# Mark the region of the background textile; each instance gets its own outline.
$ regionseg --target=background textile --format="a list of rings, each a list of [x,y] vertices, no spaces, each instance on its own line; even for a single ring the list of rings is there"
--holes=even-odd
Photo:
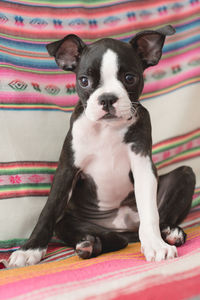
[[[96,258],[85,260],[79,258],[75,255],[73,250],[66,247],[49,248],[48,252],[44,260],[38,265],[21,268],[0,271],[0,300],[14,299],[17,300],[41,300],[46,299],[51,300],[60,300],[64,299],[75,300],[124,300],[131,299],[142,300],[159,299],[166,300],[199,299],[200,291],[200,287],[199,283],[200,277],[200,226],[186,229],[188,236],[187,243],[178,249],[179,258],[174,259],[157,263],[153,262],[146,262],[144,256],[140,253],[140,243],[130,244],[127,248],[113,253],[104,254]]]
[[[128,42],[134,34],[144,29],[155,29],[167,24],[172,24],[176,30],[176,34],[167,38],[163,51],[163,55],[159,65],[145,70],[145,87],[141,100],[143,105],[150,111],[153,129],[153,158],[161,174],[184,163],[193,167],[197,177],[197,186],[193,204],[194,208],[199,202],[200,188],[200,103],[199,99],[200,89],[200,64],[199,37],[200,29],[198,0],[156,1],[131,1],[103,0],[85,1],[11,0],[0,2],[0,182],[0,247],[6,247],[16,245],[23,239],[28,237],[47,198],[51,185],[64,138],[68,129],[70,114],[78,99],[75,89],[75,78],[74,74],[62,71],[57,66],[53,58],[49,57],[45,47],[47,43],[60,39],[70,33],[78,34],[87,44],[103,37],[111,37]]]
[[[72,0],[12,0],[6,1],[0,0],[0,270],[0,300],[13,299],[17,300],[40,299],[97,300],[160,299],[164,300],[199,299],[200,291],[200,123],[200,46],[200,4],[199,0],[150,0],[146,1],[128,0]],[[140,251],[140,243],[135,243],[122,250],[87,260],[80,260],[73,249],[54,240],[49,246],[46,256],[38,265],[10,270],[6,269],[6,261],[12,251],[17,249],[29,235],[47,198],[56,168],[63,141],[69,126],[70,113],[78,100],[75,89],[75,78],[74,74],[59,70],[53,58],[48,57],[45,45],[70,33],[75,33],[88,43],[104,37],[111,37],[125,41],[129,41],[133,35],[142,30],[157,28],[170,23],[176,28],[176,34],[167,38],[159,65],[145,70],[145,86],[141,101],[150,112],[153,129],[153,157],[160,174],[164,173],[180,165],[184,164],[192,166],[197,176],[197,183],[191,211],[182,225],[188,234],[187,241],[182,247],[178,248],[178,258],[157,263],[147,263]]]

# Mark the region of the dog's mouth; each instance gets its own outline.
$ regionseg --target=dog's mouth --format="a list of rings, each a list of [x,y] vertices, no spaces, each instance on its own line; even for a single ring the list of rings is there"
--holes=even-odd
[[[110,113],[106,113],[101,119],[102,120],[109,120],[116,119],[119,118],[115,115]]]

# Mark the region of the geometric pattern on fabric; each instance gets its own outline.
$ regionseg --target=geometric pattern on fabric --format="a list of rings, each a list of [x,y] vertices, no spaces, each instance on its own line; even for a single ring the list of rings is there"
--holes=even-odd
[[[50,58],[44,46],[51,41],[61,38],[70,33],[78,34],[87,44],[101,37],[112,37],[124,41],[130,40],[133,35],[139,31],[151,28],[156,28],[162,25],[172,23],[176,30],[176,35],[168,37],[164,46],[162,59],[158,65],[145,71],[145,87],[141,99],[147,100],[173,91],[178,88],[200,82],[199,29],[199,20],[198,15],[199,1],[180,0],[174,1],[166,0],[164,5],[162,1],[148,1],[145,5],[140,1],[86,1],[63,1],[57,2],[35,1],[31,2],[21,1],[12,2],[0,1],[1,5],[0,22],[1,27],[0,36],[0,48],[1,52],[0,63],[1,84],[0,89],[0,109],[9,110],[52,110],[71,111],[78,100],[75,89],[75,75],[59,70],[54,60]]]
[[[33,162],[22,161],[18,162],[0,163],[0,199],[5,199],[14,197],[33,196],[48,196],[55,171],[57,166],[57,162],[39,162],[35,161]],[[153,159],[158,169],[180,162],[196,157],[200,156],[200,128],[180,136],[169,139],[153,145]]]
[[[176,35],[167,37],[163,50],[162,59],[158,65],[145,71],[145,87],[140,100],[150,105],[162,101],[166,116],[170,116],[176,99],[177,119],[182,111],[184,116],[179,130],[171,131],[177,122],[170,120],[166,139],[159,135],[153,148],[153,158],[159,171],[183,161],[192,166],[198,171],[200,136],[199,122],[192,120],[191,114],[186,126],[184,121],[188,118],[188,109],[192,102],[196,116],[197,106],[195,100],[199,101],[196,88],[200,81],[199,0],[154,1],[84,0],[60,0],[56,1],[44,0],[0,0],[0,128],[1,145],[0,150],[0,203],[4,209],[0,208],[1,228],[6,233],[12,228],[13,237],[21,235],[22,239],[5,240],[0,242],[0,258],[4,263],[14,249],[15,251],[24,241],[23,236],[27,236],[27,232],[22,232],[21,224],[25,223],[27,229],[27,220],[23,220],[24,206],[28,211],[29,206],[44,200],[48,195],[57,164],[58,148],[52,148],[53,142],[59,144],[56,136],[64,136],[67,129],[60,120],[63,115],[68,119],[67,113],[72,111],[78,99],[75,88],[75,75],[59,69],[53,58],[49,57],[45,47],[48,43],[62,38],[66,35],[72,33],[79,35],[87,44],[100,38],[109,37],[128,42],[138,31],[157,28],[171,23],[176,29]],[[147,263],[140,251],[140,243],[131,244],[125,249],[112,253],[105,254],[89,260],[82,260],[77,257],[72,249],[55,240],[50,244],[44,259],[39,265],[11,270],[5,270],[3,262],[0,266],[2,268],[0,279],[0,299],[38,299],[113,299],[118,300],[139,299],[161,299],[165,300],[196,299],[200,296],[200,187],[196,186],[191,212],[182,225],[188,234],[187,242],[178,249],[179,258],[157,263]],[[25,143],[21,137],[25,128],[28,138],[35,133],[42,135],[40,139],[34,139],[39,143],[45,141],[45,134],[41,134],[47,122],[49,130],[44,132],[49,136],[52,134],[55,140],[45,144],[45,159],[42,152],[35,152],[34,143]],[[8,215],[4,212],[12,209],[13,215],[19,213],[19,217],[13,227],[9,227]],[[52,119],[59,128],[52,132]],[[19,151],[24,149],[26,144],[27,152]],[[160,130],[160,123],[155,122]],[[9,132],[14,139],[9,138]],[[156,110],[158,118],[160,113]],[[33,228],[30,221],[29,227]]]

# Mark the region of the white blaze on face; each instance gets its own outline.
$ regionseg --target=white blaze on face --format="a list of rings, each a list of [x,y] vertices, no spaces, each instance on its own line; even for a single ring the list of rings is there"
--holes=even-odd
[[[106,113],[102,108],[98,101],[99,96],[105,93],[113,94],[119,99],[113,105],[116,111],[116,116],[121,118],[127,120],[132,116],[131,109],[131,102],[129,98],[128,94],[125,88],[117,76],[118,74],[119,67],[117,54],[113,50],[109,49],[104,53],[102,59],[100,73],[100,85],[90,96],[88,100],[86,109],[85,111],[87,118],[93,121],[96,121],[103,117]]]

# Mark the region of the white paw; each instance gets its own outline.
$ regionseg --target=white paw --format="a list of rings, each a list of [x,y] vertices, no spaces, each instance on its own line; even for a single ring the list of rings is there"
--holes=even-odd
[[[142,252],[144,255],[147,261],[156,261],[158,262],[163,260],[172,259],[176,257],[177,257],[177,250],[175,246],[173,246],[169,245],[162,240],[159,240],[159,238],[156,242],[155,239],[152,243],[144,244],[142,244]]]
[[[22,267],[36,264],[45,256],[46,252],[46,249],[30,249],[26,250],[18,250],[12,253],[9,259],[8,264],[8,268],[11,268]]]

